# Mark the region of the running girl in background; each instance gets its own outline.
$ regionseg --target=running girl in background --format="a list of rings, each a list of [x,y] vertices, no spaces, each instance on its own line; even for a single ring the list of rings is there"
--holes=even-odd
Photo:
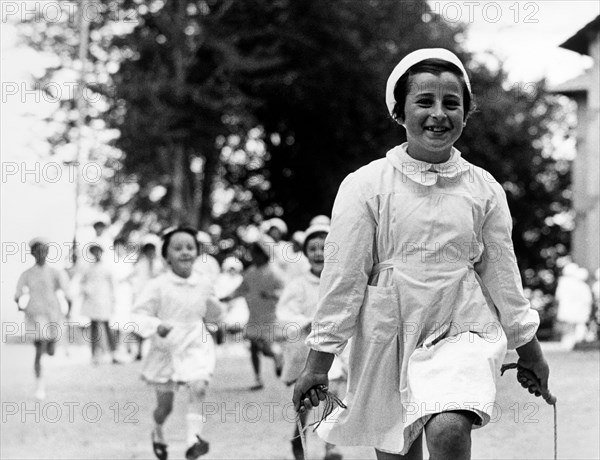
[[[63,325],[63,316],[57,291],[62,291],[67,300],[68,306],[67,318],[70,316],[71,302],[69,295],[67,273],[46,265],[49,241],[38,236],[28,243],[35,262],[33,266],[21,274],[18,280],[14,298],[19,310],[25,312],[25,335],[33,333],[35,350],[34,369],[36,380],[36,386],[35,397],[41,400],[46,398],[45,382],[42,376],[41,361],[43,354],[53,356],[55,352],[55,345]]]
[[[86,266],[80,280],[81,286],[81,291],[83,295],[81,313],[90,319],[91,337],[90,341],[91,345],[92,364],[97,365],[100,361],[99,352],[102,336],[105,335],[110,350],[112,363],[119,364],[116,355],[117,344],[115,335],[108,324],[115,309],[115,280],[111,269],[103,260],[104,251],[101,246],[94,243],[88,249],[93,261]]]
[[[202,277],[193,271],[193,265],[199,253],[199,244],[196,238],[197,231],[191,228],[179,227],[169,231],[164,235],[161,253],[167,264],[168,271],[149,281],[137,299],[133,311],[133,318],[137,323],[139,333],[144,337],[151,337],[151,346],[144,360],[142,376],[155,390],[158,404],[153,414],[155,424],[152,433],[153,450],[158,460],[167,460],[167,445],[162,426],[172,411],[175,392],[181,385],[189,391],[189,403],[186,417],[187,427],[187,450],[185,454],[187,460],[193,460],[208,452],[210,444],[201,437],[206,420],[202,410],[208,386],[212,378],[215,366],[215,343],[204,321],[219,323],[224,310],[212,291],[212,280]]]
[[[308,270],[288,283],[283,292],[277,306],[277,317],[282,326],[288,341],[284,345],[284,364],[281,379],[288,385],[294,384],[300,374],[310,350],[304,342],[310,332],[313,318],[317,307],[320,277],[323,269],[325,257],[325,240],[330,229],[329,220],[309,226],[303,240],[302,250],[310,265]],[[337,356],[328,374],[330,392],[341,398],[347,381],[347,353]],[[300,434],[296,425],[292,442],[292,449],[295,460],[304,460],[307,454],[303,450]],[[324,460],[342,460],[342,455],[333,444],[325,443],[325,453]],[[304,412],[299,415],[303,426],[306,425],[308,412]]]

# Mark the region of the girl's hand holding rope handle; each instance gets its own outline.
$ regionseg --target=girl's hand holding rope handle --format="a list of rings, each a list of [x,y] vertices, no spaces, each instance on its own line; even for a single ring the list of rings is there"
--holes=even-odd
[[[548,388],[549,367],[544,357],[540,345],[535,337],[531,342],[516,349],[519,355],[519,359],[517,363],[506,364],[501,366],[501,376],[508,369],[517,369],[517,379],[521,386],[537,397],[541,396],[548,404],[553,406],[554,416],[554,459],[558,459],[558,444],[557,411],[556,406],[557,398],[551,394]]]
[[[503,371],[515,367],[517,368],[517,378],[522,387],[527,389],[531,393],[538,397],[542,396],[547,403],[552,405],[557,400],[552,395],[548,389],[549,367],[543,355],[539,342],[535,337],[532,341],[516,349],[519,359],[516,365],[511,365],[504,367]]]
[[[294,387],[293,398],[294,407],[297,412],[302,412],[317,406],[326,399],[328,383],[328,378],[327,374],[330,368],[334,358],[333,354],[311,350],[304,369],[300,375]]]

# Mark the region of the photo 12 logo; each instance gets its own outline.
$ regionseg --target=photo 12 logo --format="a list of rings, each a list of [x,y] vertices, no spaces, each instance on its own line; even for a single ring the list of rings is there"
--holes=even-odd
[[[472,1],[457,2],[453,1],[433,1],[435,2],[427,2],[433,13],[441,20],[451,23],[466,23],[468,24],[483,20],[488,23],[497,23],[502,20],[516,23],[535,24],[539,22],[538,15],[541,6],[536,2],[518,2]]]
[[[137,11],[133,9],[123,9],[119,1],[102,2],[95,0],[67,1],[2,1],[0,3],[3,23],[12,22],[41,22],[49,24],[77,24],[82,19],[89,22],[101,22],[105,20],[133,23],[138,23]]]
[[[16,421],[23,424],[30,423],[50,423],[54,424],[59,422],[76,423],[96,423],[106,420],[116,423],[139,423],[137,416],[139,409],[139,404],[132,402],[121,403],[116,401],[106,406],[94,401],[84,402],[67,402],[53,402],[41,403],[19,402],[2,402],[2,423],[5,424],[12,421]]]

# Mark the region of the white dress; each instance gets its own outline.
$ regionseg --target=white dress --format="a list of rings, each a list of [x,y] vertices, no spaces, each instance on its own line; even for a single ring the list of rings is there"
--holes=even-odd
[[[570,276],[562,275],[558,280],[555,296],[558,304],[557,320],[572,324],[584,324],[589,320],[592,309],[593,301],[593,294],[588,284],[575,276]]]
[[[187,279],[180,277],[169,271],[148,282],[136,300],[132,313],[132,318],[136,325],[138,334],[144,337],[151,337],[151,345],[145,360],[142,373],[143,379],[151,383],[161,384],[174,383],[186,383],[198,380],[211,381],[215,366],[215,347],[213,339],[204,322],[219,322],[223,313],[220,304],[212,294],[212,284],[194,273]],[[171,324],[173,328],[166,337],[162,338],[155,332],[160,323]]]
[[[56,291],[61,290],[68,296],[68,279],[65,272],[49,266],[47,263],[41,266],[36,264],[22,273],[18,280],[14,299],[19,299],[24,293],[25,288],[28,288],[29,301],[24,311],[25,315],[25,329],[23,333],[25,337],[32,337],[34,341],[49,340],[56,340],[60,338],[64,320],[59,299]]]
[[[310,350],[305,341],[308,335],[314,316],[317,307],[320,278],[307,270],[304,274],[295,278],[286,285],[277,305],[277,318],[285,340],[284,349],[284,363],[281,378],[284,383],[290,384],[296,381],[304,367]],[[329,380],[345,380],[347,376],[347,347],[343,353],[335,358],[331,368],[328,373]]]
[[[317,431],[326,441],[340,445],[365,445],[389,452],[406,453],[432,414],[447,410],[468,409],[479,415],[479,426],[488,423],[493,412],[496,379],[507,348],[515,348],[531,341],[539,325],[539,318],[524,296],[511,238],[512,222],[504,191],[489,173],[466,162],[455,148],[447,162],[435,165],[411,159],[404,144],[391,149],[385,158],[377,160],[349,175],[341,185],[333,209],[331,231],[325,243],[336,248],[326,259],[320,287],[320,299],[312,330],[306,342],[315,350],[339,354],[352,336],[346,409],[337,409]]]
[[[81,309],[81,314],[94,321],[109,321],[114,313],[115,307],[115,279],[110,267],[103,260],[96,263],[90,263],[85,269],[80,281],[83,298]]]

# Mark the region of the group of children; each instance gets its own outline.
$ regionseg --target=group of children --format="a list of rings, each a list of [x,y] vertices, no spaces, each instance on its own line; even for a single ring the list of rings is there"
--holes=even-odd
[[[285,384],[294,384],[293,401],[301,419],[349,376],[344,402],[317,431],[326,442],[326,459],[342,458],[332,444],[373,446],[378,459],[423,459],[423,433],[432,459],[470,459],[472,429],[489,423],[496,393],[496,382],[507,348],[516,348],[519,358],[519,383],[531,393],[549,400],[548,381],[549,369],[535,334],[540,319],[524,296],[511,238],[511,220],[504,189],[481,170],[466,161],[452,145],[460,136],[474,105],[468,73],[456,55],[444,49],[421,49],[404,57],[389,77],[385,98],[391,117],[406,129],[407,142],[390,150],[386,156],[349,175],[341,185],[333,208],[332,221],[316,219],[307,230],[301,247],[309,265],[295,277],[289,274],[300,266],[287,267],[276,227],[272,225],[251,247],[253,262],[236,291],[220,300],[215,296],[210,278],[193,271],[200,249],[196,231],[188,228],[175,228],[164,233],[161,251],[168,270],[149,282],[135,301],[133,312],[142,335],[151,341],[142,376],[155,390],[157,402],[151,439],[154,453],[161,460],[169,456],[162,426],[172,410],[175,391],[181,387],[189,392],[186,459],[194,459],[208,452],[209,444],[202,436],[206,418],[201,409],[215,366],[215,346],[208,323],[221,321],[224,310],[222,303],[243,294],[251,311],[245,333],[250,342],[252,362],[256,376],[255,390],[261,389],[260,354],[272,357]],[[37,264],[25,274],[19,288],[43,279],[43,289],[53,289],[62,282],[57,274],[42,265]],[[295,324],[303,340],[292,339],[279,350],[283,334],[277,324]],[[304,453],[296,430],[291,446],[297,460]],[[335,260],[325,260],[327,244],[335,245]]]
[[[162,236],[161,254],[166,269],[157,275],[153,269],[155,245],[143,245],[137,262],[146,276],[142,286],[134,285],[134,299],[129,320],[136,325],[137,336],[150,341],[141,376],[155,391],[157,404],[153,413],[154,425],[151,435],[153,451],[158,459],[168,459],[168,445],[163,432],[163,425],[172,411],[175,393],[181,387],[189,393],[186,459],[194,459],[208,452],[209,444],[202,436],[206,418],[202,412],[203,402],[216,365],[214,336],[217,326],[223,324],[230,305],[243,297],[249,313],[243,329],[245,338],[249,341],[251,361],[255,376],[255,383],[249,390],[263,389],[261,374],[261,354],[274,360],[276,373],[287,386],[293,384],[309,351],[304,343],[317,302],[319,279],[324,263],[324,246],[330,219],[323,216],[312,222],[300,247],[301,252],[293,257],[281,255],[287,250],[279,222],[269,227],[249,247],[251,263],[240,277],[239,286],[227,295],[217,297],[215,290],[215,277],[201,254],[202,241],[195,229],[183,227],[168,229]],[[109,321],[114,313],[116,282],[109,266],[103,260],[104,250],[100,244],[92,244],[87,248],[92,259],[81,272],[78,280],[83,298],[81,313],[90,318],[92,357],[96,363],[101,333],[106,334],[113,357],[117,346],[114,333],[110,328]],[[30,289],[30,300],[24,311],[29,322],[61,324],[59,304],[38,307],[36,299],[55,299],[57,291],[71,292],[64,273],[45,264],[48,241],[36,239],[29,243],[37,264],[24,273],[19,280],[15,300],[23,304],[23,290]],[[36,374],[41,380],[40,359],[42,352],[53,353],[55,337],[40,337],[36,342]],[[304,458],[297,431],[292,439],[292,448],[295,458]],[[341,363],[331,376],[342,388],[346,373]],[[342,458],[332,444],[326,444],[326,460],[336,460]],[[233,265],[235,274],[241,269],[241,262],[225,259],[224,268]],[[288,344],[285,339],[286,331],[291,336]],[[42,389],[35,396],[42,398]],[[36,292],[43,287],[44,293]]]

